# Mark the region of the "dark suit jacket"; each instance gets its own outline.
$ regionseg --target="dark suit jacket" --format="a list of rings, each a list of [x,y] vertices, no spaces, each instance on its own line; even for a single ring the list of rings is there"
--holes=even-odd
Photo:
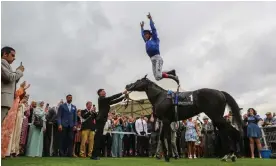
[[[82,110],[81,113],[81,117],[82,117],[84,121],[82,123],[82,130],[91,129],[93,131],[95,131],[95,124],[94,122],[97,115],[97,113],[93,111],[89,111],[86,109],[84,110]]]
[[[76,105],[75,107],[72,103],[71,106],[71,111],[69,111],[69,109],[67,105],[67,103],[63,103],[65,104],[60,105],[58,109],[58,116],[57,114],[58,122],[57,120],[58,124],[58,125],[62,125],[64,127],[72,127],[77,126],[77,110]]]
[[[53,124],[57,124],[57,114],[54,108],[50,108],[46,117],[47,123],[52,122]]]
[[[99,97],[98,100],[99,114],[98,112],[97,120],[104,121],[104,123],[107,119],[109,110],[110,110],[110,105],[115,104],[123,100],[124,98],[123,94],[121,93],[119,93],[112,96],[108,97]],[[123,97],[120,97],[121,96]]]
[[[126,132],[135,132],[135,123],[131,122],[133,123],[129,123],[128,121],[126,128]]]

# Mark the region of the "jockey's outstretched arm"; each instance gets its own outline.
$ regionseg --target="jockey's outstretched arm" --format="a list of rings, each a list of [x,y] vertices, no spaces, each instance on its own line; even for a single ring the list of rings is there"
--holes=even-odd
[[[141,34],[144,41],[145,43],[146,41],[146,40],[144,36],[144,29],[142,25],[141,28]]]
[[[154,23],[152,19],[150,19],[150,25],[152,32],[152,38],[153,40],[157,40],[158,39],[157,32],[156,28],[155,27]]]

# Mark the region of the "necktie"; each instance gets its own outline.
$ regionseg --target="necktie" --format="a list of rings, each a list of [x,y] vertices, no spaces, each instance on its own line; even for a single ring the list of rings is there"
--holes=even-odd
[[[141,119],[142,123],[143,131],[144,133],[144,130],[143,119]]]

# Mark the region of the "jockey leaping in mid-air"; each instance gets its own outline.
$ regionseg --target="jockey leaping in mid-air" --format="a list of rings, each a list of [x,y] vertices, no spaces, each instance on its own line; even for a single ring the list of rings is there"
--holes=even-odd
[[[177,82],[177,84],[179,84],[179,80],[177,76],[176,75],[175,70],[173,70],[166,72],[162,72],[163,60],[161,56],[160,57],[159,45],[160,41],[157,35],[157,33],[154,23],[150,14],[150,12],[147,16],[150,21],[151,32],[150,30],[144,30],[144,24],[143,20],[140,24],[141,28],[142,36],[146,44],[146,51],[152,62],[152,67],[154,76],[157,81],[161,80],[163,78],[170,78]]]

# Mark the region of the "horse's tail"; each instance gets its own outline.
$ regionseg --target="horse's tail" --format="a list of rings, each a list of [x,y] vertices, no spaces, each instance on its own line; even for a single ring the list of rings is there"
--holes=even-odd
[[[226,101],[228,105],[231,109],[234,120],[237,124],[240,132],[243,132],[243,124],[242,117],[240,113],[240,109],[237,103],[233,97],[229,94],[226,92],[222,91],[222,92],[224,95],[226,99]]]
[[[243,140],[244,136],[243,127],[243,122],[242,117],[240,113],[240,109],[237,103],[233,97],[229,94],[226,92],[222,91],[222,92],[224,95],[226,99],[226,101],[228,105],[231,109],[232,111],[233,117],[235,121],[238,126],[239,132],[238,130],[239,134],[239,138],[237,138],[239,143],[240,149],[240,151],[241,155],[243,150],[244,152],[244,144]]]

